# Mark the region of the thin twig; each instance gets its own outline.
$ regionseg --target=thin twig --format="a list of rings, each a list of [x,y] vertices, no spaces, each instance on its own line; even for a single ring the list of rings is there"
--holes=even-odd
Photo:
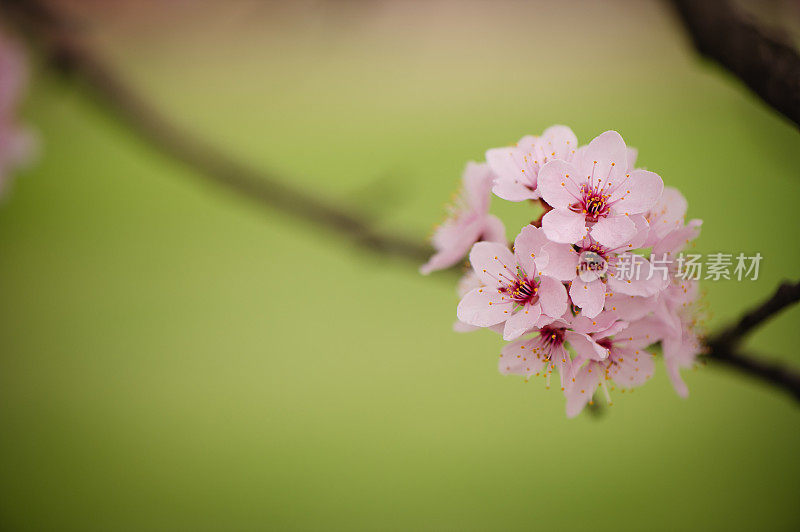
[[[695,46],[700,53],[716,61],[733,73],[769,105],[800,127],[800,56],[795,48],[774,29],[769,34],[728,0],[672,0],[687,29],[691,36]]]
[[[722,364],[738,370],[749,377],[758,379],[774,388],[780,389],[791,394],[796,401],[800,401],[800,374],[789,366],[775,362],[764,360],[760,356],[719,347],[712,347],[705,357],[713,362]]]
[[[751,377],[755,377],[792,394],[796,400],[800,401],[800,373],[789,367],[775,362],[771,362],[752,355],[743,353],[738,349],[745,336],[788,307],[800,301],[800,281],[795,282],[785,282],[780,285],[773,295],[760,304],[748,311],[734,324],[707,338],[708,352],[704,358],[730,366],[743,372]]]
[[[720,331],[708,339],[708,345],[723,346],[729,348],[736,347],[748,333],[786,308],[800,301],[800,281],[792,282],[786,281],[781,283],[773,295],[757,306],[742,315],[738,322]]]
[[[108,64],[70,30],[73,25],[45,3],[32,0],[0,0],[0,5],[4,6],[44,48],[44,52],[57,67],[68,74],[76,74],[116,113],[148,142],[169,156],[181,161],[198,171],[199,175],[244,197],[324,229],[341,234],[355,243],[382,254],[402,257],[421,264],[432,252],[427,244],[393,233],[383,232],[373,227],[369,217],[288,184],[286,179],[245,166],[178,128],[161,115],[124,82]]]

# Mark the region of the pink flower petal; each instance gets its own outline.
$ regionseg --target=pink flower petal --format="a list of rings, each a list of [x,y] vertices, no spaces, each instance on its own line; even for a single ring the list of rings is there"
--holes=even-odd
[[[484,241],[506,244],[507,243],[506,232],[503,222],[497,217],[493,215],[488,215],[485,220],[484,228],[481,236]]]
[[[514,313],[511,317],[506,320],[503,335],[504,340],[514,340],[535,326],[536,323],[541,314],[541,310],[539,305],[528,305]]]
[[[632,250],[645,247],[649,247],[646,243],[650,234],[650,228],[648,222],[643,214],[634,214],[627,217],[634,223],[636,230],[636,234],[624,245],[624,249],[628,250]]]
[[[520,339],[507,344],[502,350],[498,366],[500,373],[505,375],[512,374],[522,375],[528,377],[534,374],[539,373],[543,370],[545,363],[544,357],[537,353],[534,349],[537,345],[539,339],[533,338],[531,339]]]
[[[464,323],[460,321],[455,321],[452,327],[454,332],[464,333],[469,332],[476,331],[482,328]]]
[[[562,316],[566,312],[568,303],[567,296],[567,292],[563,284],[559,281],[553,278],[546,276],[541,276],[538,294],[541,307],[543,313],[555,318]]]
[[[542,147],[541,148],[548,160],[552,158],[566,160],[571,158],[578,146],[577,138],[574,133],[569,127],[561,125],[556,125],[549,128],[544,131],[538,144]]]
[[[519,202],[531,199],[539,199],[539,194],[535,191],[518,182],[509,180],[496,180],[493,186],[492,191],[495,195],[505,200],[515,202]]]
[[[627,216],[609,216],[598,220],[591,229],[591,237],[606,248],[614,249],[622,246],[631,240],[637,233],[637,228],[635,223]]]
[[[598,344],[588,335],[571,331],[565,331],[565,339],[572,346],[576,353],[581,359],[596,360],[602,360],[608,357],[608,350]]]
[[[463,259],[473,245],[480,237],[484,229],[485,221],[474,217],[472,221],[464,224],[456,221],[447,221],[437,229],[432,239],[434,246],[438,251],[430,259],[427,263],[420,268],[420,272],[426,275],[433,271],[447,268],[454,265]]]
[[[652,354],[646,351],[627,348],[618,348],[613,351],[612,358],[617,362],[609,367],[609,376],[615,383],[621,387],[631,387],[640,386],[654,374],[654,363]]]
[[[554,209],[545,214],[542,220],[542,228],[549,239],[555,242],[571,244],[579,241],[587,234],[587,230],[584,217],[580,214],[565,210]]]
[[[570,281],[576,277],[579,257],[576,251],[568,244],[549,242],[544,248],[547,258],[547,263],[540,270],[542,274],[564,281]]]
[[[663,188],[663,182],[660,176],[652,172],[644,170],[632,170],[627,178],[613,189],[610,198],[612,212],[625,215],[643,213],[651,209],[660,198]]]
[[[546,202],[556,209],[567,209],[581,197],[580,190],[580,185],[583,181],[579,180],[579,170],[573,164],[559,160],[553,160],[544,165],[539,172],[538,181],[538,191]]]
[[[589,318],[582,314],[573,317],[571,321],[571,329],[576,332],[581,333],[593,333],[607,329],[617,320],[615,313],[605,311],[592,318]]]
[[[525,167],[520,167],[514,157],[518,150],[515,146],[509,146],[505,147],[488,149],[485,155],[487,163],[496,176],[497,180],[507,181],[521,183],[526,183],[530,180],[523,171]]]
[[[668,253],[677,253],[684,249],[690,242],[699,236],[702,220],[693,220],[687,225],[667,233],[664,237],[653,244],[653,256],[659,256]]]
[[[673,187],[664,187],[662,194],[659,200],[648,213],[648,218],[651,230],[646,245],[649,247],[670,232],[684,226],[684,219],[688,205],[686,199],[678,190]]]
[[[621,272],[621,266],[610,272],[607,279],[608,288],[614,293],[618,292],[622,294],[645,297],[654,295],[665,289],[669,282],[668,274],[664,271],[654,269],[652,263],[639,255],[626,253],[620,256],[620,262],[625,261],[632,266],[624,266],[628,268],[633,268],[633,271]]]
[[[521,267],[528,277],[534,277],[538,270],[538,264],[547,263],[547,255],[542,253],[543,248],[548,242],[547,238],[542,229],[528,225],[523,228],[514,241],[514,252],[517,263]]]
[[[590,142],[580,161],[581,179],[586,179],[595,183],[610,184],[621,183],[627,171],[628,159],[626,146],[621,136],[615,131],[606,131]]]
[[[463,184],[463,191],[464,197],[469,207],[474,211],[482,214],[488,212],[489,207],[491,190],[494,179],[494,175],[488,165],[483,163],[468,162],[462,178]]]
[[[489,166],[496,175],[493,192],[500,197],[512,201],[519,201],[538,198],[539,194],[537,190],[537,176],[540,165],[534,149],[536,141],[535,137],[527,136],[520,140],[517,146],[491,149],[486,152],[486,159]]]
[[[606,298],[605,305],[606,310],[616,316],[620,319],[628,321],[633,321],[641,318],[654,310],[656,306],[655,297],[638,297],[615,292],[611,292]]]
[[[458,255],[450,250],[443,252],[439,252],[430,257],[428,262],[423,265],[419,268],[419,272],[424,275],[428,275],[434,271],[441,270],[453,265],[459,261]]]
[[[557,321],[557,319],[542,313],[536,323],[535,328],[541,328],[552,324]]]
[[[625,330],[629,325],[627,321],[618,320],[613,323],[607,328],[594,334],[593,337],[596,341],[597,340],[610,337],[615,335],[621,331]]]
[[[616,337],[617,342],[626,347],[636,349],[643,349],[661,340],[662,336],[663,326],[650,316],[631,323],[623,330],[618,333]]]
[[[512,315],[514,304],[507,299],[495,289],[488,287],[481,287],[468,292],[460,302],[457,308],[457,316],[460,321],[470,325],[481,327],[488,327],[503,322]]]
[[[600,280],[594,280],[587,283],[578,278],[572,281],[569,293],[573,303],[577,306],[581,308],[584,315],[589,318],[595,317],[601,313],[604,306],[606,289],[605,284]]]
[[[507,247],[501,244],[492,242],[478,242],[472,248],[469,258],[474,270],[483,283],[492,286],[496,286],[500,285],[502,280],[513,277],[516,273],[516,264],[515,257]]]
[[[565,394],[567,399],[566,408],[566,413],[569,418],[577,416],[591,399],[599,383],[600,378],[603,373],[602,367],[599,363],[590,361],[589,363],[578,371],[573,381],[569,386]]]
[[[673,387],[678,395],[683,398],[687,398],[689,394],[688,388],[680,374],[680,367],[677,360],[665,357],[664,360],[667,371],[667,373]]]

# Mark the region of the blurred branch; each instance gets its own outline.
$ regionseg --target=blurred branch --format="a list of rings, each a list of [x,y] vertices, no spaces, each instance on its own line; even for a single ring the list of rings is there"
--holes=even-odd
[[[729,366],[784,390],[792,394],[796,400],[800,401],[800,373],[793,369],[777,363],[766,361],[754,356],[740,352],[739,347],[743,339],[757,327],[761,325],[788,307],[800,301],[800,281],[782,283],[772,296],[759,305],[747,312],[734,324],[707,338],[706,343],[709,349],[706,358]]]
[[[77,75],[127,123],[152,145],[166,154],[187,164],[208,180],[256,202],[262,206],[274,209],[342,235],[374,252],[402,257],[418,263],[426,259],[430,252],[428,245],[411,239],[373,228],[368,217],[287,184],[276,176],[249,168],[228,157],[176,127],[162,116],[119,78],[110,66],[74,33],[75,25],[46,3],[35,0],[0,0],[0,8],[12,15],[42,48],[51,63],[65,73]],[[771,298],[755,309],[745,314],[737,324],[708,339],[707,359],[723,363],[791,393],[800,401],[800,376],[796,371],[737,352],[738,344],[744,336],[772,316],[800,299],[800,284],[785,283]],[[778,77],[766,89],[770,98],[777,98],[779,104],[761,95],[795,122],[799,120],[798,103],[796,56],[789,58],[787,50],[777,49],[787,57],[773,60],[794,74],[794,81]],[[725,32],[711,31],[715,23],[708,8],[698,8],[698,4],[676,0],[693,33],[700,31],[699,47],[711,55],[717,48],[706,43],[708,33],[727,42]],[[599,415],[602,408],[596,403],[589,409],[590,415]],[[771,45],[766,45],[766,51],[753,55],[770,57]],[[782,97],[775,96],[776,87],[788,88]],[[718,5],[725,2],[714,0],[707,3]],[[745,43],[755,35],[741,37]],[[726,11],[725,20],[735,17]],[[708,15],[713,21],[704,21]]]
[[[730,347],[736,347],[747,334],[786,308],[800,301],[800,281],[794,282],[787,281],[780,284],[774,294],[762,303],[744,314],[737,323],[722,330],[709,339],[709,345],[714,345]]]
[[[47,3],[34,0],[0,0],[0,4],[43,49],[48,59],[60,70],[67,74],[76,74],[128,124],[154,147],[197,170],[199,175],[216,184],[269,208],[275,209],[324,229],[341,234],[355,243],[378,253],[402,257],[421,264],[430,254],[430,249],[425,243],[396,234],[377,230],[367,216],[344,206],[340,206],[309,192],[288,184],[286,179],[245,166],[178,128],[162,116],[121,79],[110,65],[81,40],[74,30],[75,25]]]
[[[745,353],[732,349],[728,349],[715,346],[705,355],[707,359],[726,365],[739,371],[750,377],[754,377],[775,388],[780,389],[791,394],[796,401],[800,401],[800,373],[786,365],[765,360],[758,356],[749,353]]]
[[[764,101],[800,127],[800,54],[776,29],[770,34],[728,0],[672,0],[694,42],[695,46],[700,53],[716,61],[740,79]]]

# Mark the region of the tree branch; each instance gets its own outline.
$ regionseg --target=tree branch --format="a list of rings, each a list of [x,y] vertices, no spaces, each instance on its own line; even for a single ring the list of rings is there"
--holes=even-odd
[[[781,283],[773,295],[756,307],[745,313],[736,324],[719,331],[708,340],[708,345],[715,345],[730,348],[736,347],[748,333],[786,308],[800,301],[800,281],[794,282],[785,281]]]
[[[800,56],[795,48],[774,31],[772,35],[766,34],[755,21],[751,20],[728,0],[672,0],[693,40],[695,46],[700,53],[716,61],[740,79],[764,101],[800,127]]]
[[[705,357],[710,360],[735,369],[750,377],[760,380],[766,384],[789,393],[796,401],[800,401],[800,374],[794,369],[779,363],[767,361],[750,353],[744,353],[719,347],[712,347]]]
[[[44,51],[49,60],[67,74],[76,74],[126,123],[152,146],[195,169],[199,175],[250,200],[346,237],[355,243],[378,253],[397,256],[420,264],[432,253],[427,244],[396,234],[379,231],[372,226],[368,217],[293,186],[273,174],[258,171],[241,164],[175,126],[161,115],[124,82],[108,64],[69,29],[74,26],[46,3],[33,0],[0,0],[0,6],[4,7],[37,42],[44,46]]]
[[[800,281],[782,283],[771,297],[744,314],[736,324],[730,326],[707,338],[706,343],[709,350],[704,358],[724,364],[739,370],[750,376],[754,376],[793,395],[796,400],[800,401],[800,373],[793,369],[778,363],[766,361],[748,354],[741,353],[738,348],[746,335],[788,307],[800,301]]]

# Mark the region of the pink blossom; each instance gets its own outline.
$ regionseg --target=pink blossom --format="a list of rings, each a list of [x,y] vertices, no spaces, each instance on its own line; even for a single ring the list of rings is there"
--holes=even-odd
[[[568,384],[565,394],[567,399],[567,417],[575,417],[592,398],[596,388],[602,387],[608,401],[611,405],[610,396],[606,381],[613,381],[618,387],[629,388],[640,386],[654,374],[654,355],[644,349],[659,340],[659,324],[648,318],[629,324],[620,320],[606,330],[590,335],[595,343],[608,350],[608,357],[602,360],[592,357],[593,351],[583,352],[583,346],[575,346],[578,355],[573,363],[574,367],[578,367],[585,362]]]
[[[493,176],[487,164],[467,163],[463,176],[463,186],[456,205],[447,220],[435,230],[432,240],[436,252],[425,265],[420,268],[420,272],[427,275],[433,271],[447,268],[457,263],[465,257],[474,243],[481,240],[502,243],[506,242],[505,229],[501,221],[495,216],[489,214],[490,198]]]
[[[607,248],[595,241],[589,236],[579,241],[574,247],[566,244],[550,243],[546,246],[548,260],[542,269],[542,273],[570,283],[569,294],[572,304],[581,309],[586,317],[593,318],[606,308],[606,299],[609,294],[616,292],[632,296],[651,296],[662,290],[667,285],[664,276],[654,271],[651,262],[641,256],[627,251],[628,245],[618,248]],[[580,273],[581,257],[591,256],[603,266],[603,271]],[[645,227],[640,239],[646,235]]]
[[[680,321],[677,315],[677,310],[687,303],[683,294],[696,292],[688,286],[691,282],[678,278],[678,253],[684,249],[689,242],[698,236],[702,221],[694,219],[684,226],[684,219],[687,204],[685,198],[674,188],[666,187],[659,202],[646,215],[649,227],[644,247],[652,247],[651,259],[666,264],[668,274],[666,287],[653,296],[645,297],[637,297],[621,292],[607,295],[606,308],[612,308],[621,319],[632,321],[653,313],[675,334],[680,334]]]
[[[672,187],[665,187],[660,199],[645,216],[650,228],[644,246],[653,248],[654,255],[669,254],[673,256],[685,248],[686,244],[698,236],[702,220],[692,219],[685,225],[685,216],[688,204],[684,196],[676,189]]]
[[[671,231],[684,226],[684,218],[687,208],[687,202],[685,198],[678,190],[673,187],[664,187],[662,194],[658,201],[645,216],[650,226],[650,232],[645,243],[648,248]]]
[[[470,261],[475,272],[486,287],[476,288],[467,293],[458,305],[457,314],[460,321],[474,326],[487,327],[501,323],[505,323],[503,337],[507,340],[515,339],[533,327],[557,319],[567,310],[567,294],[563,284],[556,279],[539,273],[537,262],[544,263],[547,257],[542,248],[547,242],[542,230],[529,225],[523,228],[515,241],[513,254],[505,245],[489,242],[477,242],[470,253]]]
[[[628,152],[621,136],[616,131],[607,131],[591,141],[587,148],[571,162],[560,160],[549,161],[540,171],[538,177],[538,189],[542,198],[554,208],[543,217],[542,226],[550,240],[563,243],[576,243],[588,234],[601,245],[612,248],[624,245],[636,236],[638,230],[636,220],[637,216],[649,211],[658,200],[662,192],[663,182],[657,174],[645,170],[635,169],[628,170]]]
[[[479,192],[462,202],[463,206],[434,238],[439,252],[426,267],[458,261],[469,244],[471,269],[460,281],[457,332],[488,328],[503,335],[508,342],[502,350],[498,366],[500,373],[545,377],[549,388],[551,374],[558,369],[568,417],[577,415],[601,387],[610,403],[610,390],[640,386],[653,375],[655,360],[648,346],[660,343],[669,379],[681,397],[688,393],[679,370],[693,365],[703,349],[699,324],[697,283],[683,278],[679,253],[699,234],[701,220],[686,221],[687,201],[675,188],[665,188],[659,175],[635,168],[637,151],[627,147],[618,133],[608,130],[585,146],[576,147],[575,137],[567,127],[553,126],[540,137],[525,137],[515,147],[488,150],[487,162],[495,176],[493,186],[484,178]],[[475,231],[473,215],[488,220],[488,189],[505,200],[518,201],[541,198],[546,214],[521,230],[510,251],[503,238],[487,243],[486,231]],[[465,177],[465,190],[471,188]]]
[[[540,137],[524,136],[515,146],[491,149],[486,152],[486,160],[496,177],[492,191],[500,198],[515,202],[539,198],[540,194],[537,188],[537,177],[540,170],[547,162],[554,159],[570,161],[578,146],[577,139],[571,129],[565,126],[554,126],[547,129]]]
[[[701,328],[699,318],[699,313],[696,307],[696,298],[690,303],[682,306],[678,311],[680,327],[679,333],[675,334],[670,331],[665,332],[662,341],[664,360],[668,375],[672,384],[678,395],[684,398],[688,396],[688,389],[680,374],[680,369],[694,366],[698,356],[706,350],[701,339]],[[696,290],[696,283],[691,289]]]
[[[693,240],[699,235],[702,220],[694,219],[684,223],[687,206],[685,198],[676,189],[666,188],[661,199],[647,215],[650,225],[648,244],[652,246],[654,257],[663,259],[669,266],[669,284],[665,290],[654,296],[652,305],[654,318],[663,326],[662,341],[664,360],[668,375],[677,393],[682,397],[688,396],[688,389],[680,374],[680,369],[693,366],[697,357],[704,349],[700,336],[699,318],[700,314],[698,307],[699,289],[697,281],[682,278],[678,269],[677,255]]]
[[[565,391],[566,382],[572,377],[570,355],[566,349],[567,343],[575,349],[588,354],[592,360],[602,360],[608,356],[608,350],[597,344],[588,333],[595,332],[608,328],[614,320],[609,315],[593,320],[578,316],[571,316],[568,311],[564,317],[534,330],[530,337],[518,339],[506,345],[502,350],[498,366],[500,373],[522,375],[528,378],[541,375],[546,376],[549,387],[549,379],[554,369],[558,368],[561,380],[562,391]]]

